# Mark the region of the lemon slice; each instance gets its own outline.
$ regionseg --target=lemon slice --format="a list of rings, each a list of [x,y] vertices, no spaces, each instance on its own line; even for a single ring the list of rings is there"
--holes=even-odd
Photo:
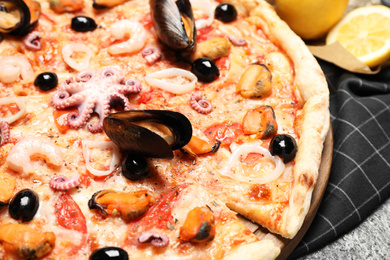
[[[345,48],[361,61],[370,67],[376,66],[389,59],[390,57],[390,8],[380,5],[374,5],[365,7],[358,8],[348,13],[329,33],[326,39],[326,44],[330,44],[336,41],[340,42]]]

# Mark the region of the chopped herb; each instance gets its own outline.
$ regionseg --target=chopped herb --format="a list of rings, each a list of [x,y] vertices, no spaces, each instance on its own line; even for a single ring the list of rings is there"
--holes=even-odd
[[[167,228],[170,230],[174,230],[175,226],[174,225],[169,222],[171,221],[167,221]]]
[[[217,207],[218,207],[218,205],[214,200],[213,202],[214,206]]]

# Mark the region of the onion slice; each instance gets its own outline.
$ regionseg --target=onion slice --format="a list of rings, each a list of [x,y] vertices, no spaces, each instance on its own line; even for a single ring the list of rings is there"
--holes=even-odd
[[[89,172],[96,176],[105,176],[111,174],[119,163],[120,157],[119,149],[113,142],[107,141],[100,141],[82,140],[82,149],[84,158],[86,162],[86,167]],[[104,150],[112,150],[113,153],[111,161],[109,170],[104,171],[102,170],[98,170],[93,168],[90,162],[89,149],[92,148],[96,148]]]
[[[175,68],[170,68],[163,70],[159,71],[149,74],[145,79],[148,84],[153,87],[157,87],[175,94],[184,94],[192,91],[195,89],[197,82],[197,78],[194,74],[189,71],[181,69]],[[162,79],[174,78],[175,77],[182,77],[186,78],[190,80],[190,82],[182,84],[178,83],[169,82]]]
[[[26,107],[26,106],[24,102],[24,99],[19,97],[6,97],[4,98],[0,98],[0,105],[4,105],[16,103],[18,107],[19,111],[16,113],[8,117],[4,118],[0,118],[0,121],[6,121],[9,125],[22,117],[27,114]]]
[[[246,143],[248,144],[243,144],[239,146],[235,149],[231,155],[227,164],[220,172],[221,175],[243,182],[255,184],[263,184],[271,182],[277,179],[284,171],[285,165],[282,161],[278,156],[272,156],[268,150],[262,147],[257,143],[250,143],[252,144]],[[250,153],[258,153],[262,154],[266,158],[270,159],[274,162],[275,166],[272,172],[271,172],[265,176],[256,178],[248,177],[235,174],[232,172],[231,168],[239,162],[240,156],[246,154]]]
[[[203,10],[208,16],[208,18],[206,19],[199,19],[195,21],[196,30],[197,29],[201,29],[209,26],[213,23],[214,17],[214,13],[215,7],[207,0],[190,0],[192,7],[194,8]]]
[[[65,45],[62,49],[62,55],[65,62],[72,68],[78,71],[80,71],[88,69],[89,67],[90,60],[94,54],[92,50],[87,46],[83,44],[75,43],[70,43],[72,44]],[[76,59],[72,57],[76,52],[83,53],[84,53],[84,56],[80,59]]]

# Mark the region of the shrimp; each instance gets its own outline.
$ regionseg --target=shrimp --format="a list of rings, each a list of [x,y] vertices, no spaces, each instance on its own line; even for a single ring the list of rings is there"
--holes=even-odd
[[[61,166],[63,162],[62,153],[59,147],[56,146],[51,140],[40,137],[25,137],[14,146],[11,150],[6,160],[7,165],[12,169],[20,173],[34,173],[34,168],[31,161],[30,157],[34,155],[39,155],[43,157],[48,162],[55,166]]]
[[[111,25],[111,35],[115,38],[119,40],[124,39],[128,34],[130,37],[126,42],[118,43],[113,45],[108,48],[108,53],[112,55],[127,54],[132,54],[140,51],[144,46],[146,42],[147,38],[147,32],[144,28],[139,22],[127,20],[121,20]]]
[[[20,57],[9,56],[5,56],[0,59],[0,81],[4,83],[10,83],[15,82],[22,78],[22,83],[28,83],[34,81],[34,72],[29,62],[26,58]]]

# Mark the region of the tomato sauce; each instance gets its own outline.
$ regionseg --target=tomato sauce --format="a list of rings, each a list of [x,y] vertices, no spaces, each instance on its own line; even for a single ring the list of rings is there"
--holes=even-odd
[[[168,229],[175,224],[172,214],[172,209],[174,204],[178,199],[181,191],[187,187],[188,187],[188,184],[183,184],[174,187],[170,190],[161,196],[154,205],[150,207],[146,214],[135,220],[131,222],[128,229],[126,238],[125,243],[127,245],[140,245],[137,238],[142,232],[155,228],[164,230]]]

